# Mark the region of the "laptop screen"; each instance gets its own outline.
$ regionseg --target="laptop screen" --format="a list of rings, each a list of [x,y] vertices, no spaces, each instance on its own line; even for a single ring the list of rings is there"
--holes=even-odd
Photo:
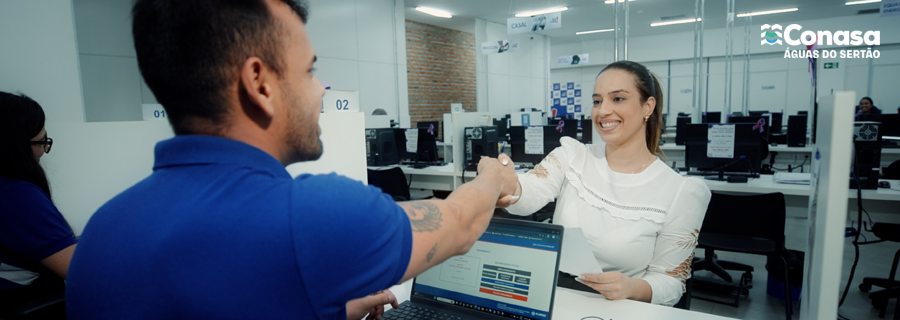
[[[555,225],[517,221],[506,222],[496,217],[466,255],[452,257],[443,263],[428,270],[417,277],[413,287],[412,297],[431,300],[510,319],[549,319],[553,300],[563,228]]]

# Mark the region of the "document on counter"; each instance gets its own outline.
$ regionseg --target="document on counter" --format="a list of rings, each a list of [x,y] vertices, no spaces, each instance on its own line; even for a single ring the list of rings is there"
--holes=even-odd
[[[776,183],[795,184],[809,185],[811,181],[811,173],[794,173],[776,172],[773,178]]]
[[[735,126],[732,124],[710,124],[708,130],[707,138],[708,136],[707,157],[710,158],[734,158],[735,132]]]
[[[545,154],[543,149],[544,145],[543,128],[542,126],[529,126],[525,128],[525,154]]]
[[[598,274],[603,273],[602,267],[596,259],[585,237],[581,228],[566,228],[564,232],[560,266],[560,270],[576,276],[584,274]]]
[[[406,143],[406,152],[411,153],[417,153],[418,137],[419,131],[417,127],[412,129],[405,129]]]

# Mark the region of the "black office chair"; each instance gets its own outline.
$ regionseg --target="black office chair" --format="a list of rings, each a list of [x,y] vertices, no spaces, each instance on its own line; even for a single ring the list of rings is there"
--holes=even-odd
[[[401,168],[397,167],[394,167],[389,169],[379,170],[368,169],[367,174],[368,184],[380,188],[385,193],[390,194],[395,201],[406,201],[410,200],[410,190],[406,177]]]
[[[0,291],[0,320],[19,320],[34,319],[49,320],[66,319],[65,306],[65,281],[55,274],[51,270],[39,263],[21,262],[26,269],[35,271],[41,275],[29,285],[7,291]],[[4,246],[0,245],[0,252],[16,261],[29,261],[29,260]]]
[[[879,317],[884,319],[889,299],[900,298],[900,281],[896,280],[895,276],[900,258],[900,249],[895,255],[888,279],[882,278],[865,277],[859,287],[862,292],[869,292],[873,286],[881,287],[886,289],[870,293],[869,296],[872,301],[873,306],[880,309]],[[875,223],[872,227],[873,233],[879,238],[887,241],[900,242],[900,224],[884,223]],[[894,315],[894,320],[900,319],[900,302],[898,302]]]
[[[728,302],[695,295],[695,298],[737,307],[741,295],[753,287],[751,283],[753,267],[748,265],[733,262],[718,260],[714,252],[716,250],[763,255],[781,259],[784,264],[784,270],[788,269],[786,255],[784,229],[785,225],[785,202],[783,193],[774,193],[758,195],[738,196],[713,193],[702,226],[698,241],[698,248],[705,248],[705,258],[695,258],[691,271],[709,270],[725,281],[703,278],[694,278],[695,285],[733,290],[735,294],[734,302]],[[791,320],[792,306],[790,290],[790,278],[785,274],[785,307],[786,319]],[[732,284],[732,278],[726,270],[735,270],[744,271],[739,284]]]
[[[65,292],[59,292],[43,297],[34,300],[28,303],[15,308],[10,315],[6,316],[0,315],[0,320],[49,320],[53,319],[66,320],[65,305]]]

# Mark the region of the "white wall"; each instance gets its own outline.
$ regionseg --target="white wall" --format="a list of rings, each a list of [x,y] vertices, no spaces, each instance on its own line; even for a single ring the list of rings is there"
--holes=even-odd
[[[146,103],[156,103],[156,99],[144,83],[139,71],[131,33],[131,23],[130,12],[133,4],[132,0],[72,0],[77,34],[78,49],[83,89],[86,121],[90,122],[111,121],[142,121],[141,104]]]
[[[48,122],[84,122],[84,113],[71,0],[24,1],[12,0],[0,0],[0,60],[0,91],[10,92],[21,91],[36,100],[43,106]]]
[[[47,123],[48,135],[55,139],[52,152],[43,156],[41,162],[50,181],[54,202],[73,228],[76,235],[80,235],[91,216],[101,206],[115,196],[151,174],[154,162],[154,147],[157,142],[173,137],[173,133],[167,121],[127,121],[129,122]]]
[[[522,108],[530,109],[536,108],[542,111],[549,111],[550,102],[549,93],[549,63],[550,39],[545,36],[530,33],[513,35],[507,35],[507,26],[476,18],[476,45],[480,48],[480,43],[501,40],[507,40],[520,43],[520,49],[515,52],[484,55],[477,48],[476,57],[476,77],[478,112],[490,112],[493,118],[498,118]]]
[[[328,83],[333,89],[346,90],[358,90],[360,94],[360,110],[368,115],[378,108],[386,110],[389,116],[399,122],[402,127],[410,127],[407,73],[404,0],[310,0],[308,4],[310,11],[307,29],[318,58],[316,65],[316,76],[322,82]]]

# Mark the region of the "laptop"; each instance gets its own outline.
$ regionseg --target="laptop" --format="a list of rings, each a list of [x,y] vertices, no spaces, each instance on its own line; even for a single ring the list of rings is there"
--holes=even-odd
[[[466,254],[453,257],[421,274],[414,279],[409,301],[404,302],[398,309],[392,309],[385,313],[384,319],[431,318],[444,319],[491,319],[550,320],[552,311],[564,228],[562,226],[528,221],[493,218],[485,232]]]

